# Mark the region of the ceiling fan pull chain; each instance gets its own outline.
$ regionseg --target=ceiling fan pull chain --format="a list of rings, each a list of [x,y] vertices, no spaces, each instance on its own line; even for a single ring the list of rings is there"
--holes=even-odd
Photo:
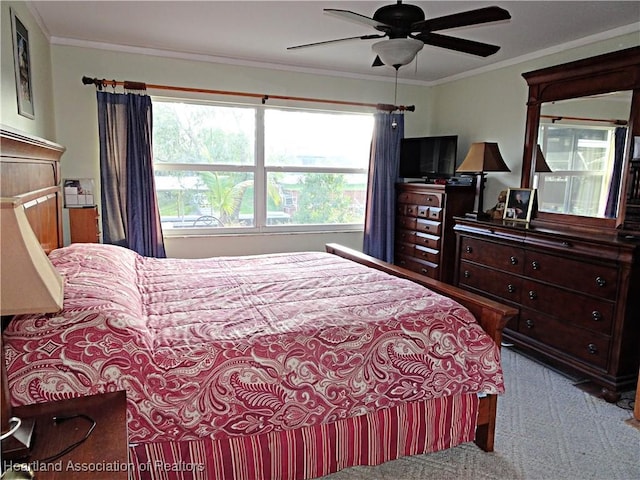
[[[398,76],[398,69],[396,66],[395,71],[395,79],[394,98],[394,105],[397,105],[397,94]]]

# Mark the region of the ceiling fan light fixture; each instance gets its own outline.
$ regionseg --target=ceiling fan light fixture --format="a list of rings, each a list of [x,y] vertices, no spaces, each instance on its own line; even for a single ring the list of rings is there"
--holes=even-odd
[[[389,39],[378,42],[372,45],[372,49],[384,64],[390,66],[397,67],[409,64],[423,47],[424,43],[420,40],[409,38],[396,38],[394,39]]]

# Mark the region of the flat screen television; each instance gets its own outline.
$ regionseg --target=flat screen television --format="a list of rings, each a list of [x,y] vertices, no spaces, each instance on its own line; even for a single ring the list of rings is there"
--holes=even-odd
[[[401,146],[399,176],[405,178],[422,178],[426,179],[449,178],[455,175],[457,149],[457,135],[437,136],[410,138],[401,139]]]

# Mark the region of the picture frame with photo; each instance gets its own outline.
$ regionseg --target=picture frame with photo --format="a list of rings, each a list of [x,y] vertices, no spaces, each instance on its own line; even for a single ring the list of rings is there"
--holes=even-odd
[[[504,220],[529,223],[531,218],[535,201],[536,189],[518,188],[508,188],[503,217]]]
[[[13,50],[17,100],[18,114],[31,119],[35,119],[35,114],[32,83],[32,77],[28,30],[16,15],[13,9],[10,9],[12,32]]]

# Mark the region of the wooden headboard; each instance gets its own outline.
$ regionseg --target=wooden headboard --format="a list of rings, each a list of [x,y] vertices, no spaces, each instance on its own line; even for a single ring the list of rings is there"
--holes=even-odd
[[[65,150],[62,146],[44,139],[40,138],[2,126],[0,130],[0,198],[12,198],[22,203],[30,223],[45,252],[49,252],[63,245],[62,220],[62,205],[60,169],[60,159]]]

